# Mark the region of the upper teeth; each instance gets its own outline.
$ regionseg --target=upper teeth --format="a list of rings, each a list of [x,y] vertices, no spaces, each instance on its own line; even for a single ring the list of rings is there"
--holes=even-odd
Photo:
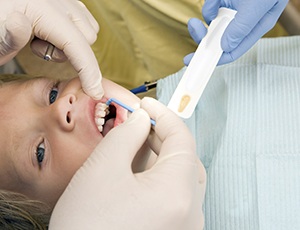
[[[95,122],[97,126],[99,131],[102,132],[103,130],[103,126],[105,122],[105,121],[104,117],[109,114],[109,110],[107,109],[110,107],[105,104],[100,102],[95,106]]]

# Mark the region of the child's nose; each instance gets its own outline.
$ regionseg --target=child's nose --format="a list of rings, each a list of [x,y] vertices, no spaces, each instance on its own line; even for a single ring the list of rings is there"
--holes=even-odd
[[[72,94],[68,94],[61,97],[54,102],[52,106],[54,111],[55,116],[54,116],[57,121],[58,125],[65,131],[72,131],[75,125],[74,110],[74,105],[76,101],[76,96]]]

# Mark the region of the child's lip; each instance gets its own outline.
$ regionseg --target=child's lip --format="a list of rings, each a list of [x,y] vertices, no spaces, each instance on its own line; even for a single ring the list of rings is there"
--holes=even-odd
[[[96,105],[100,102],[102,103],[106,103],[108,100],[108,98],[104,97],[100,100],[94,100],[91,98],[89,98],[88,102],[88,106],[89,122],[92,123],[94,128],[97,133],[101,135],[101,134],[98,129],[97,125],[95,122],[95,109]],[[112,129],[113,128],[124,122],[127,118],[127,115],[128,111],[122,107],[114,103],[111,104],[116,107],[116,119],[115,117]],[[110,128],[109,132],[111,130]],[[105,124],[104,125],[105,127]]]
[[[121,124],[127,119],[127,115],[128,111],[124,108],[113,102],[112,101],[112,105],[115,106],[116,110],[116,117],[114,122],[114,126],[112,127],[115,127]]]

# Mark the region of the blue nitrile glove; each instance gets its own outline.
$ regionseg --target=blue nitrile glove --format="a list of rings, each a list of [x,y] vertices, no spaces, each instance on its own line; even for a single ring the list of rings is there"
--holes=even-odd
[[[196,18],[192,18],[187,22],[189,32],[194,41],[198,44],[201,42],[202,38],[206,35],[207,31],[207,29],[203,23],[202,22],[202,21]],[[190,62],[194,54],[195,53],[190,53],[184,57],[183,61],[186,66],[189,65]]]
[[[267,32],[275,25],[278,19],[288,2],[288,0],[206,0],[203,6],[202,11],[203,17],[208,25],[216,16],[220,7],[225,7],[237,10],[237,13],[225,31],[221,40],[221,46],[224,52],[220,59],[218,65],[228,63],[234,61],[241,56],[248,50]],[[200,42],[203,37],[203,33],[204,29],[197,27],[200,22],[195,22],[194,20],[190,20],[188,24],[190,33],[193,38],[197,43]],[[184,64],[188,64],[192,56],[190,55],[184,58]],[[198,38],[198,41],[194,38]]]

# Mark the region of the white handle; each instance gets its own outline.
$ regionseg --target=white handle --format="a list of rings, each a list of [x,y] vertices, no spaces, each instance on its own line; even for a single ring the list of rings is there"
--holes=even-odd
[[[192,114],[208,82],[223,52],[221,45],[221,39],[224,32],[230,22],[234,17],[237,11],[226,8],[220,8],[217,16],[211,23],[205,36],[202,40],[197,49],[187,69],[177,87],[168,105],[168,107],[181,117],[185,118],[189,118]]]

